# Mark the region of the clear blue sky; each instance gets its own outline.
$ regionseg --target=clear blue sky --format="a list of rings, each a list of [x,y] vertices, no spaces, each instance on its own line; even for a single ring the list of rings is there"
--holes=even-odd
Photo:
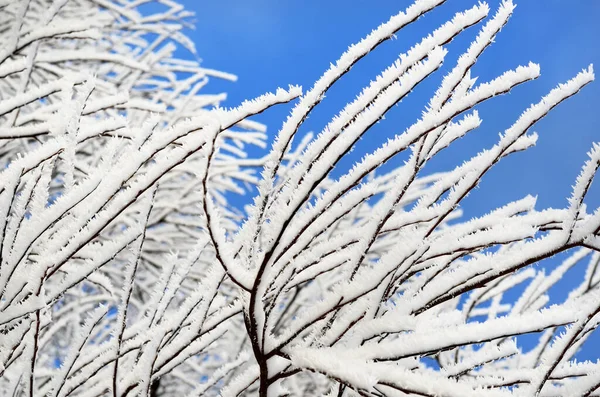
[[[240,78],[236,83],[212,81],[204,92],[229,92],[227,106],[234,106],[244,100],[289,84],[298,84],[307,89],[344,50],[389,17],[410,4],[410,0],[221,0],[217,1],[179,0],[190,10],[196,13],[197,29],[188,33],[195,43],[204,66],[234,73]],[[483,123],[481,128],[428,167],[430,171],[449,169],[494,143],[500,131],[508,127],[529,104],[536,102],[556,84],[567,80],[589,64],[594,63],[600,75],[600,0],[515,0],[517,7],[512,18],[475,67],[474,74],[480,76],[479,82],[487,81],[508,69],[532,61],[541,64],[542,77],[518,88],[510,94],[492,101],[479,108]],[[558,108],[534,128],[540,136],[537,146],[502,161],[462,204],[467,216],[479,215],[527,194],[538,195],[538,207],[564,207],[572,185],[592,143],[600,140],[600,76],[598,80]],[[318,111],[306,123],[304,131],[319,131],[331,117],[367,83],[424,35],[451,17],[453,13],[476,4],[476,0],[449,0],[442,7],[399,34],[397,39],[384,44],[352,70],[327,97]],[[413,95],[396,108],[362,140],[361,145],[344,165],[349,165],[368,149],[376,147],[388,136],[400,132],[416,118],[444,74],[478,31],[478,26],[467,31],[448,47],[449,52],[444,69],[436,74],[430,83],[419,87]],[[285,106],[255,118],[267,125],[273,137],[290,108]],[[600,359],[600,338],[596,337],[579,356],[580,359]],[[600,182],[596,182],[588,198],[588,205],[593,208],[600,206]],[[580,283],[581,271],[569,280],[571,286]],[[501,1],[490,0],[491,15]],[[564,296],[567,290],[563,287],[557,294]]]

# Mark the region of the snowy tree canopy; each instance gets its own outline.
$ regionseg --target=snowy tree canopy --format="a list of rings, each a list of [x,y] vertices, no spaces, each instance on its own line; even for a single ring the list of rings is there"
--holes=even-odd
[[[446,0],[417,0],[349,48],[308,91],[294,85],[226,109],[219,106],[226,96],[200,93],[210,78],[235,80],[235,76],[174,57],[175,46],[184,46],[195,55],[194,45],[182,32],[192,16],[172,0],[0,0],[0,395],[13,396],[376,396],[600,396],[600,362],[576,362],[574,356],[600,323],[600,209],[588,210],[584,201],[600,162],[600,145],[591,147],[566,208],[538,210],[531,195],[472,219],[461,217],[460,203],[496,163],[536,144],[535,123],[595,79],[591,65],[548,93],[499,134],[497,143],[456,167],[437,174],[424,174],[425,163],[482,124],[476,106],[540,76],[540,66],[530,63],[480,83],[471,68],[515,12],[515,4],[505,0],[496,11],[483,2],[454,15],[404,53],[314,135],[300,129],[333,85],[369,52],[442,4]],[[362,136],[443,64],[449,43],[467,28],[480,32],[433,93],[421,117],[341,173],[339,166]],[[292,111],[269,144],[264,126],[252,120],[253,115],[292,101]],[[549,291],[574,266],[586,268],[585,277],[563,302],[550,305]],[[257,192],[247,211],[227,203],[230,195]],[[547,273],[531,266],[562,252],[567,259]],[[540,339],[530,351],[516,346],[516,336],[535,332]],[[247,156],[249,145],[268,149],[263,157]]]

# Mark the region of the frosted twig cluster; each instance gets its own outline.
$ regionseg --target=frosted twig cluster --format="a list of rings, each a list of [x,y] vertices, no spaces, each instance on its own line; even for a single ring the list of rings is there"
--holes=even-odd
[[[332,87],[369,52],[446,1],[417,0],[347,50],[306,93],[294,85],[226,110],[218,106],[225,96],[199,94],[209,77],[235,78],[173,57],[175,43],[195,50],[181,31],[191,15],[171,0],[152,1],[152,14],[137,10],[149,0],[0,0],[0,165],[0,333],[0,388],[2,395],[23,396],[321,396],[600,396],[600,362],[576,363],[575,354],[600,323],[600,209],[589,213],[584,200],[600,162],[600,146],[592,147],[565,208],[538,210],[531,195],[473,219],[461,219],[460,203],[497,162],[536,143],[535,123],[594,79],[591,65],[526,109],[492,146],[447,172],[424,176],[425,163],[482,124],[476,106],[540,76],[540,67],[530,62],[489,81],[477,84],[471,68],[509,20],[516,5],[505,0],[493,14],[484,2],[457,14],[401,55],[318,133],[299,136],[303,123]],[[479,29],[478,35],[445,76],[420,118],[340,174],[342,161],[366,132],[418,85],[441,67],[451,41],[468,28]],[[264,158],[247,158],[247,145],[266,147],[265,127],[247,118],[294,99],[296,103]],[[549,291],[574,266],[587,266],[585,277],[564,302],[549,305]],[[258,192],[247,214],[228,203],[228,195],[250,191],[254,185]],[[547,274],[530,266],[564,251],[568,258]],[[515,336],[538,332],[539,343],[525,352],[515,344]],[[396,160],[404,155],[405,163],[389,171],[381,167]],[[505,297],[524,286],[517,301]]]

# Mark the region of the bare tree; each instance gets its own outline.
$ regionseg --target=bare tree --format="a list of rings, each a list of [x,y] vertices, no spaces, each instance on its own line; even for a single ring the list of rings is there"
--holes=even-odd
[[[475,106],[539,76],[538,65],[521,66],[485,83],[476,84],[471,68],[507,22],[515,6],[506,0],[490,18],[486,3],[457,14],[402,55],[338,113],[321,132],[293,142],[305,120],[329,90],[358,61],[409,24],[437,8],[445,0],[420,0],[391,18],[343,54],[306,93],[294,86],[226,110],[217,106],[224,97],[197,94],[210,77],[232,77],[171,56],[175,42],[194,48],[180,32],[189,15],[171,0],[157,1],[165,8],[147,16],[136,9],[147,1],[112,0],[0,1],[0,36],[5,44],[0,57],[0,161],[6,166],[0,175],[0,388],[8,396],[242,395],[423,396],[600,396],[600,363],[575,363],[574,355],[600,322],[600,212],[588,212],[583,201],[600,162],[600,147],[591,148],[566,209],[535,210],[535,199],[529,196],[474,219],[463,220],[458,205],[500,159],[535,145],[538,136],[530,130],[539,119],[594,79],[591,65],[526,110],[493,146],[448,172],[423,176],[425,163],[482,123]],[[337,177],[331,176],[358,140],[398,102],[442,65],[448,45],[462,30],[481,24],[479,34],[434,92],[421,118]],[[264,158],[246,159],[245,145],[265,145],[264,127],[246,118],[299,98]],[[548,291],[573,266],[587,266],[585,277],[563,303],[548,306]],[[247,216],[227,203],[227,194],[245,191],[244,184],[255,184],[259,191]],[[535,270],[531,265],[567,250],[569,257],[549,274]],[[539,332],[539,344],[528,352],[516,347],[515,336]],[[521,285],[527,286],[517,301],[506,300],[506,293]],[[403,155],[404,164],[388,172],[380,168]]]

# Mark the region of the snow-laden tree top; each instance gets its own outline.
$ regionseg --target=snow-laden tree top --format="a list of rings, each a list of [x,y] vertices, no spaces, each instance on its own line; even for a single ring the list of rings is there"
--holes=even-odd
[[[474,219],[461,219],[460,203],[497,162],[536,143],[535,123],[595,78],[590,65],[524,111],[494,144],[455,168],[433,175],[423,175],[424,164],[481,124],[476,106],[540,76],[540,66],[529,62],[486,82],[477,82],[470,69],[511,17],[516,5],[506,0],[494,12],[483,2],[455,15],[404,53],[368,85],[315,136],[302,131],[303,124],[333,85],[370,51],[437,7],[445,0],[418,0],[350,47],[308,91],[292,86],[227,109],[218,107],[224,96],[199,94],[210,77],[234,79],[229,75],[173,58],[174,45],[194,46],[180,33],[190,15],[171,0],[154,1],[156,13],[144,13],[145,0],[0,0],[0,162],[4,168],[0,175],[0,391],[6,396],[282,396],[600,396],[600,363],[578,363],[572,358],[600,322],[600,211],[587,209],[584,200],[600,162],[600,146],[593,146],[574,185],[567,209],[535,210],[535,198],[528,196]],[[412,90],[440,67],[452,42],[465,28],[480,29],[476,38],[443,79],[420,118],[346,170],[339,170],[341,162],[364,134]],[[276,105],[292,101],[296,102],[264,158],[247,158],[246,145],[267,146],[264,126],[246,119]],[[584,278],[564,302],[549,306],[549,290],[574,266],[588,266]],[[259,188],[247,213],[228,204],[228,194],[249,191],[247,185]],[[567,259],[547,274],[531,265],[565,251]],[[540,341],[529,352],[517,347],[515,336],[536,332]],[[406,161],[390,171],[380,170],[401,156]],[[520,292],[517,301],[505,296]]]

